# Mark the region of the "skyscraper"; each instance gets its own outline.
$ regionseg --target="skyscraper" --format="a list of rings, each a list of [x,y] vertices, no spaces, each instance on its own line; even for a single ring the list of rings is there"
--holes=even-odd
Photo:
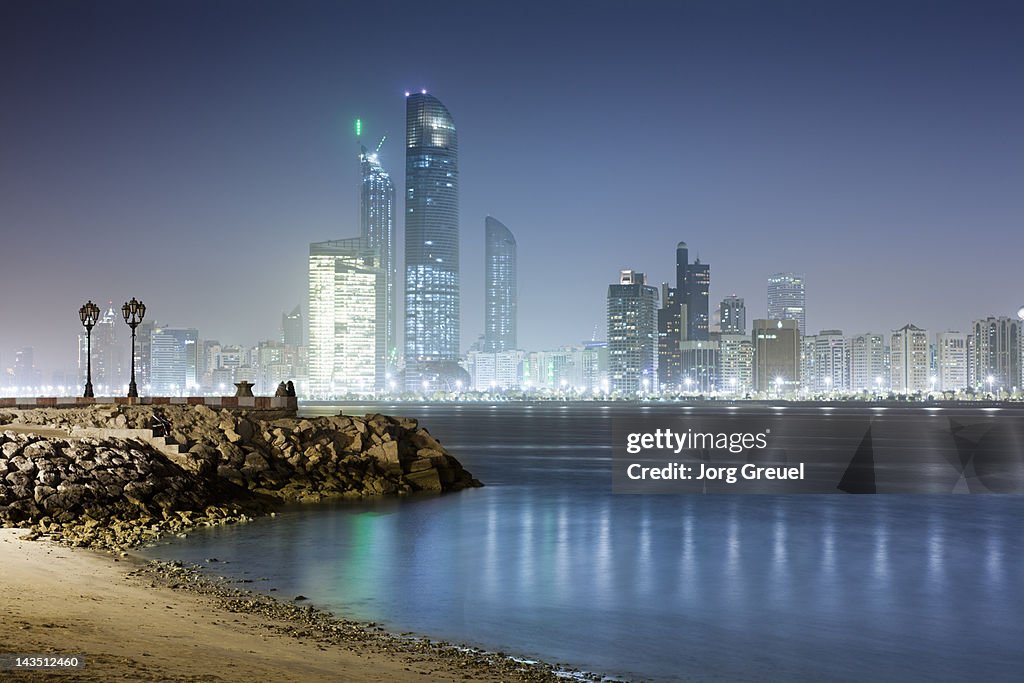
[[[394,211],[395,207],[395,191],[390,176],[381,166],[378,154],[380,146],[370,153],[365,146],[360,146],[359,158],[361,175],[360,198],[360,236],[372,247],[378,249],[382,274],[383,318],[380,322],[384,337],[385,361],[388,369],[395,368],[397,361],[397,293],[396,289],[397,271]],[[361,133],[361,123],[357,121],[357,130]]]
[[[869,332],[854,336],[850,342],[850,374],[851,390],[855,392],[879,392],[888,386],[888,370],[886,366],[885,340],[882,334]]]
[[[484,351],[493,353],[514,350],[517,346],[517,246],[514,236],[506,226],[491,216],[485,218],[485,320]]]
[[[618,284],[609,285],[607,297],[607,310],[610,390],[630,393],[657,388],[657,312],[658,288],[646,285],[645,274],[623,269]]]
[[[149,374],[152,393],[156,395],[189,395],[190,391],[198,387],[198,331],[193,328],[165,328],[154,328],[151,336]]]
[[[975,380],[977,388],[988,391],[1011,391],[1018,386],[1021,375],[1021,321],[1004,316],[998,317],[989,317],[977,320],[973,322]]]
[[[927,331],[909,324],[891,333],[891,387],[894,392],[907,394],[928,391],[930,387],[929,379],[930,375],[929,340]]]
[[[664,303],[657,313],[659,378],[663,387],[677,388],[687,370],[682,361],[682,341],[709,341],[709,306],[710,267],[697,259],[694,264],[689,264],[688,245],[684,242],[678,242],[676,249],[676,270],[675,287],[664,287]]]
[[[768,318],[775,320],[797,320],[799,324],[800,335],[806,335],[806,305],[804,276],[789,272],[772,274],[768,279]]]
[[[687,300],[687,341],[707,341],[709,337],[709,325],[710,321],[709,310],[710,266],[701,262],[699,258],[693,263],[688,265],[686,286]]]
[[[733,295],[724,299],[720,304],[720,328],[722,334],[745,334],[746,328],[746,313],[744,299]]]
[[[777,320],[755,319],[753,323],[752,340],[754,347],[754,383],[755,391],[775,395],[781,395],[792,392],[800,383],[800,360],[801,340],[798,322],[793,320]]]
[[[281,340],[284,344],[294,348],[297,348],[304,345],[304,329],[303,318],[300,305],[296,305],[290,313],[282,314],[281,333]]]
[[[458,165],[458,145],[456,128],[449,112],[440,101],[425,92],[407,95],[406,146],[405,250],[405,346],[407,387],[418,390],[423,375],[446,362],[457,363],[459,353],[460,331]]]
[[[309,391],[313,397],[327,397],[355,393],[367,393],[385,385],[384,275],[379,250],[362,237],[309,244]]]
[[[936,371],[938,383],[938,389],[942,391],[959,391],[968,388],[968,337],[967,333],[957,331],[937,332],[936,339]]]
[[[845,392],[849,390],[849,384],[850,346],[849,341],[843,334],[841,330],[822,330],[815,338],[814,354],[815,358],[814,365],[816,374],[813,379],[813,390],[819,392]],[[805,386],[809,384],[809,378],[804,378]]]

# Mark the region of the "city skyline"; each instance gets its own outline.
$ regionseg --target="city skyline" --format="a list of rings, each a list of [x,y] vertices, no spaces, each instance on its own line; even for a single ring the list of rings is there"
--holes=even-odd
[[[418,22],[398,28],[372,77],[347,69],[346,57],[366,47],[362,36],[334,46],[340,11],[313,2],[301,12],[263,6],[244,13],[224,3],[178,11],[171,4],[4,6],[3,77],[16,95],[0,117],[0,197],[5,245],[2,266],[5,324],[0,331],[0,357],[6,367],[19,347],[34,346],[37,366],[73,366],[78,328],[72,290],[98,301],[143,297],[163,319],[227,342],[277,337],[277,317],[303,298],[308,243],[357,234],[350,125],[359,115],[393,138],[400,138],[402,91],[435,90],[454,114],[464,138],[462,216],[471,225],[490,213],[517,227],[522,270],[565,274],[562,296],[578,304],[554,311],[546,282],[522,280],[520,346],[544,349],[587,338],[603,320],[605,273],[637,267],[654,283],[671,281],[670,246],[682,238],[702,247],[696,256],[715,265],[711,300],[734,293],[748,302],[750,320],[763,315],[763,282],[770,273],[790,270],[807,274],[809,331],[888,332],[912,321],[927,330],[967,330],[974,319],[1013,314],[1022,303],[1011,283],[1021,252],[1019,184],[1023,143],[1014,124],[1024,113],[1018,87],[1022,68],[1018,8],[940,3],[892,8],[870,3],[813,12],[808,5],[733,9],[652,4],[633,15],[599,3],[582,18],[558,7],[537,27],[540,6],[526,6],[520,18],[490,7],[471,17],[448,17],[463,26],[494,23],[496,45],[531,38],[532,51],[504,58],[478,54],[464,36],[427,57],[409,48]],[[460,346],[465,349],[483,330],[483,236],[463,232]],[[615,167],[600,144],[598,132],[625,131],[644,155],[645,172],[634,178]],[[18,283],[41,275],[30,306],[17,299]],[[382,164],[394,174],[401,162],[396,145],[382,149]],[[623,52],[605,56],[597,46],[614,35]],[[263,54],[266,43],[285,51],[281,64]],[[587,42],[567,37],[579,22],[589,31]],[[945,277],[959,269],[973,269],[970,278]]]

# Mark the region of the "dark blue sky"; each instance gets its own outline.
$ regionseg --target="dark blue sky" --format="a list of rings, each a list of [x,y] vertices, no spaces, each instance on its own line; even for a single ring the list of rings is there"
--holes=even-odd
[[[733,293],[747,298],[749,319],[765,314],[765,277],[778,269],[807,273],[808,329],[887,330],[911,321],[928,329],[965,328],[972,318],[991,313],[1010,315],[1024,302],[1020,273],[1024,250],[1024,9],[1015,2],[664,2],[572,3],[60,2],[0,1],[0,355],[7,366],[15,346],[32,345],[45,368],[73,364],[78,305],[85,301],[142,297],[160,322],[198,327],[203,337],[244,344],[276,336],[281,312],[305,300],[307,243],[357,233],[357,165],[350,121],[360,115],[370,137],[388,133],[381,160],[403,189],[404,90],[427,88],[453,112],[460,137],[464,348],[482,331],[483,220],[490,212],[516,233],[520,252],[520,343],[539,349],[604,334],[605,288],[624,266],[642,270],[657,282],[672,278],[675,242],[683,240],[712,267],[712,301]]]

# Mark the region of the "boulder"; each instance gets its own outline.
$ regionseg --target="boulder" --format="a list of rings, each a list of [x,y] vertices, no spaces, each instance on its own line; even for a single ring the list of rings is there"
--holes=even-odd
[[[436,469],[429,469],[410,473],[403,476],[405,480],[412,485],[415,490],[440,492],[442,488],[440,477]]]

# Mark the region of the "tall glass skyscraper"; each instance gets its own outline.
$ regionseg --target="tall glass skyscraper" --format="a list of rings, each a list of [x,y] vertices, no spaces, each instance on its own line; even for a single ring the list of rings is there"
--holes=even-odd
[[[405,232],[405,345],[407,386],[418,389],[424,372],[430,372],[430,366],[457,362],[459,353],[460,320],[458,177],[458,145],[456,129],[451,115],[441,102],[424,91],[407,96]]]
[[[517,349],[517,243],[511,232],[504,224],[488,215],[485,220],[485,320],[484,351],[491,353]]]
[[[360,236],[380,253],[380,268],[383,274],[383,327],[385,363],[389,371],[397,364],[397,299],[396,282],[397,278],[394,210],[395,206],[395,191],[390,176],[381,166],[377,151],[371,152],[361,145],[359,158],[361,174],[360,201]]]
[[[806,334],[806,306],[804,276],[795,273],[785,272],[771,275],[768,280],[768,318],[772,320],[798,320],[801,337]]]

